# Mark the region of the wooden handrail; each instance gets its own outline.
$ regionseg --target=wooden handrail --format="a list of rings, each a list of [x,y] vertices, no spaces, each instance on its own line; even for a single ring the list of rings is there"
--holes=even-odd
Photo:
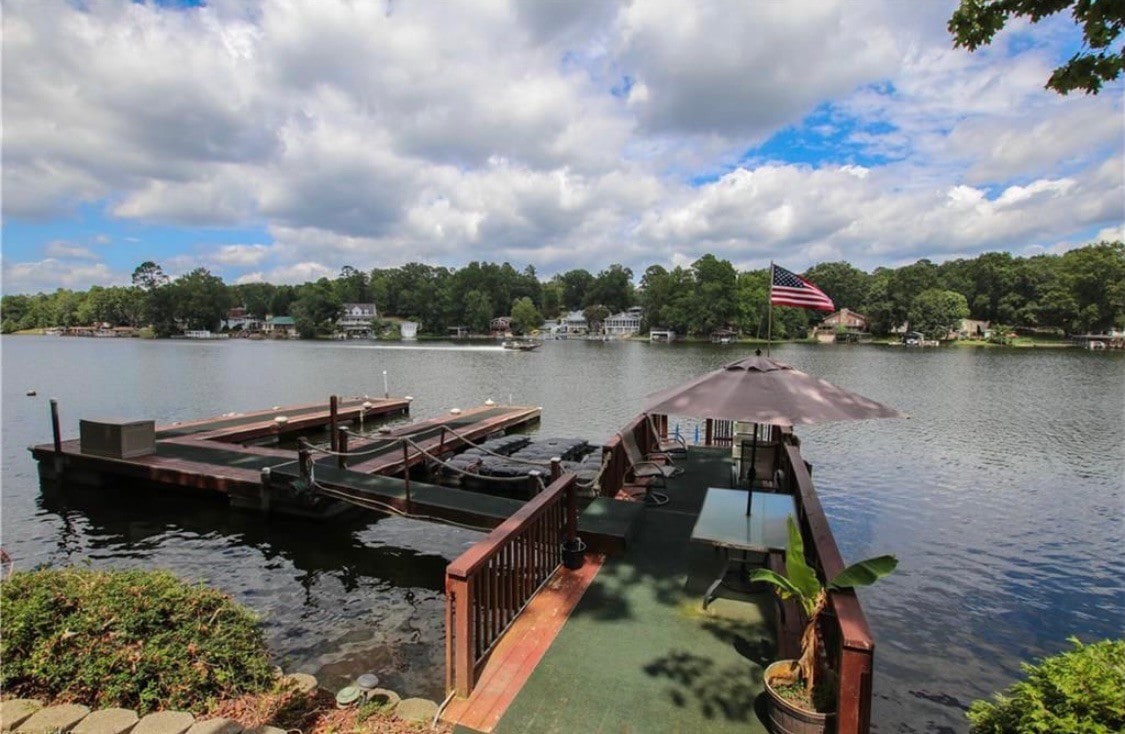
[[[562,541],[576,539],[576,474],[562,475],[479,542],[447,566],[446,574],[446,649],[447,689],[467,697],[474,686],[479,668],[507,629],[530,600],[562,564]]]
[[[864,614],[853,590],[830,591],[827,613],[821,616],[822,624],[831,627],[825,637],[836,642],[835,648],[828,651],[835,664],[838,679],[838,702],[836,731],[840,734],[866,734],[870,727],[874,641]],[[785,454],[789,468],[791,485],[796,496],[806,548],[811,550],[811,561],[825,581],[846,568],[813,485],[811,476],[795,441],[789,440],[785,442]]]

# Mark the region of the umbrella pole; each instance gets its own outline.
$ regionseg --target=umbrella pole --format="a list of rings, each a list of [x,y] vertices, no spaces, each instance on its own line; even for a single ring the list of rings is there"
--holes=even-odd
[[[748,480],[749,484],[746,513],[747,517],[751,515],[753,489],[754,481],[756,477],[756,453],[757,449],[759,424],[753,423],[753,436]]]

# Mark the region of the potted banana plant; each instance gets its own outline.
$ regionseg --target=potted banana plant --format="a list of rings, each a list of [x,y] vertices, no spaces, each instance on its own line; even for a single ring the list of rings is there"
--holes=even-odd
[[[864,560],[848,566],[824,585],[806,561],[802,537],[795,521],[790,517],[788,521],[788,538],[785,563],[787,573],[783,576],[768,569],[757,569],[751,576],[751,581],[771,583],[782,600],[792,598],[799,603],[807,620],[802,634],[800,659],[776,661],[767,667],[764,676],[770,708],[769,721],[771,731],[778,732],[810,734],[826,731],[833,720],[835,708],[835,681],[820,662],[820,651],[823,647],[817,622],[826,605],[828,591],[869,585],[892,572],[899,563],[894,556],[884,555]]]

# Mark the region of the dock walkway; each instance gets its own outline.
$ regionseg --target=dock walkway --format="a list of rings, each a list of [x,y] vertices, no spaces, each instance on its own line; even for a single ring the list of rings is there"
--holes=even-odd
[[[531,624],[542,641],[539,651],[524,648],[514,655],[495,654],[488,662],[470,698],[451,702],[443,717],[457,726],[455,731],[503,734],[521,732],[764,732],[753,703],[763,688],[762,673],[776,651],[773,628],[774,599],[771,594],[741,595],[726,590],[704,613],[701,597],[724,561],[711,547],[690,543],[690,535],[707,486],[729,486],[729,450],[691,449],[684,474],[669,481],[670,504],[657,508],[647,507],[638,534],[622,555],[611,557],[584,584],[576,577],[591,570],[559,571],[554,606],[566,606],[565,590],[577,596],[551,629],[550,611],[519,620],[507,634],[519,639]]]

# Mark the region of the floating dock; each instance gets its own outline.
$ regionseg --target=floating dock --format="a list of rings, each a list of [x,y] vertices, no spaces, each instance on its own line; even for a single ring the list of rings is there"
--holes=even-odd
[[[367,507],[373,499],[403,510],[408,503],[413,513],[464,521],[482,519],[468,504],[490,505],[483,516],[508,516],[518,502],[480,495],[459,502],[444,495],[470,493],[413,482],[407,477],[411,468],[428,460],[425,454],[415,448],[403,452],[404,439],[436,456],[451,453],[487,436],[524,427],[539,420],[540,408],[487,405],[426,420],[373,430],[380,421],[409,414],[410,399],[356,397],[316,404],[290,406],[156,427],[149,421],[82,421],[82,439],[62,440],[59,434],[56,405],[52,404],[55,442],[30,447],[43,481],[98,486],[131,483],[168,486],[226,498],[235,507],[306,516],[328,516],[346,507],[335,494],[353,493]],[[344,425],[353,429],[348,438],[333,439],[333,447],[342,448],[336,441],[347,442],[346,452],[357,456],[346,470],[340,457],[318,453],[306,458],[318,484],[330,492],[325,493],[303,481],[300,450],[291,447],[302,437],[317,434],[322,441]],[[101,437],[97,446],[91,435],[112,435],[117,448],[107,450]],[[130,443],[132,432],[140,436],[141,449]]]

